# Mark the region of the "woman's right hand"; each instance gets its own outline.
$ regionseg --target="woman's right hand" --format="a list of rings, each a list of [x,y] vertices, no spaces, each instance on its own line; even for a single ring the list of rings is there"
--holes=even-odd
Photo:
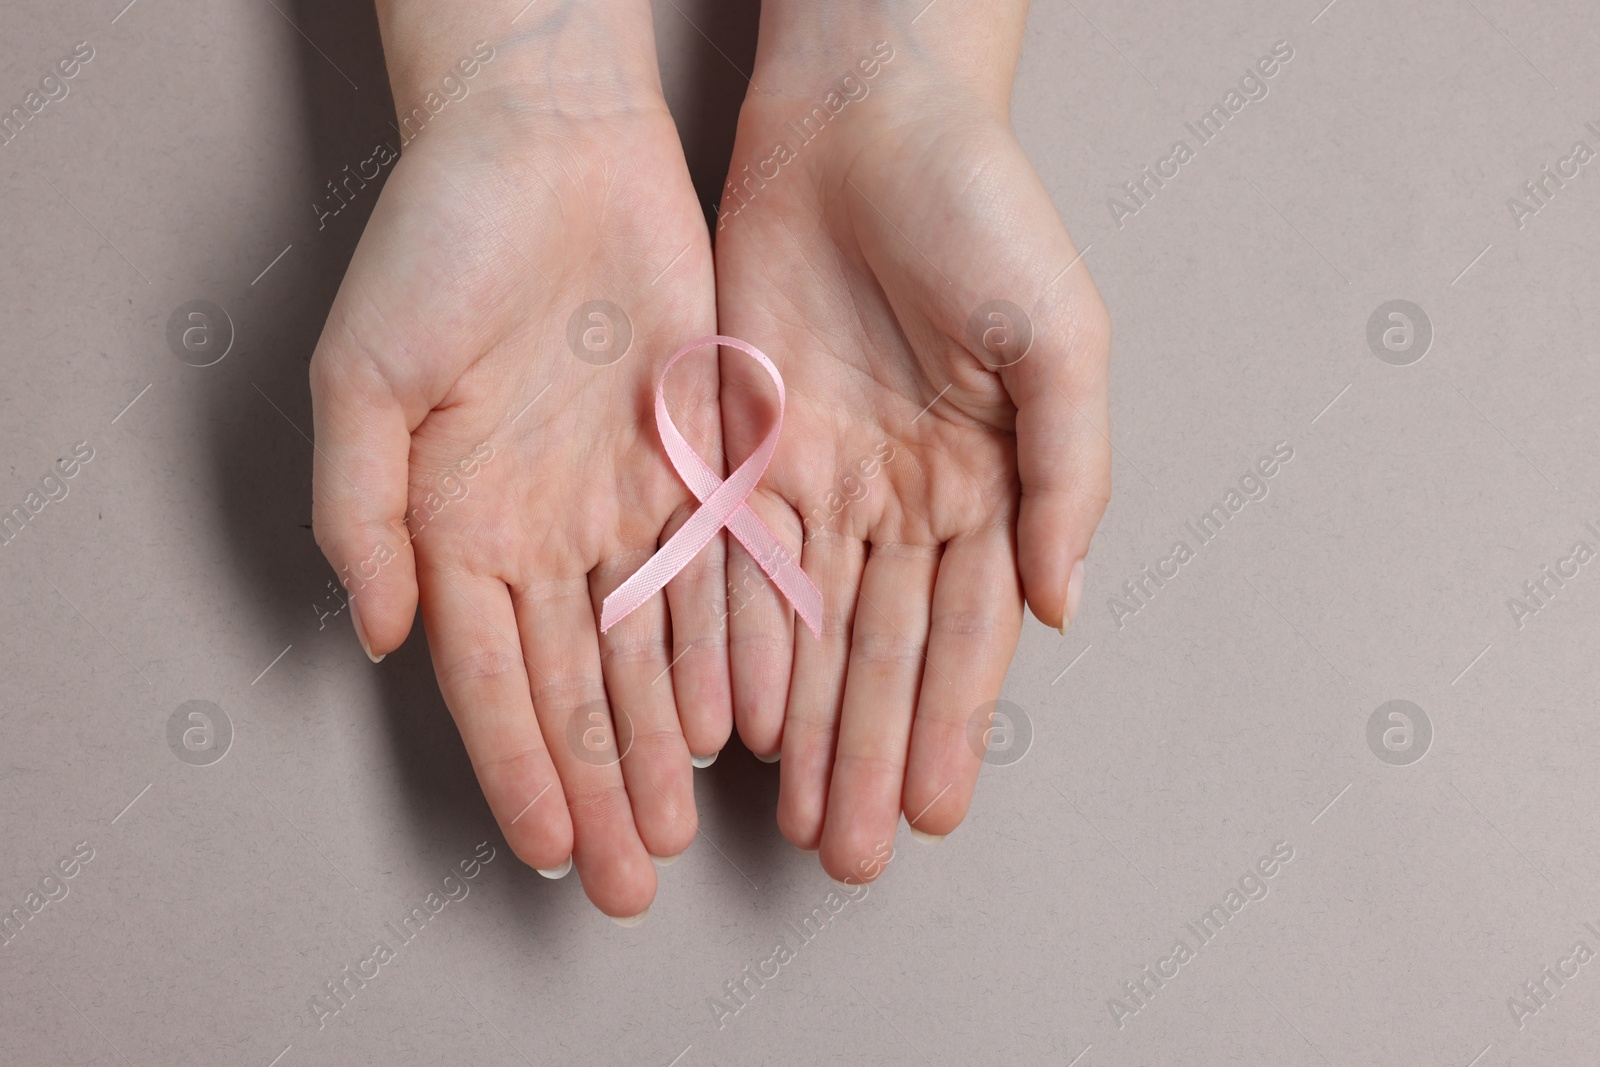
[[[724,541],[717,539],[666,591],[602,636],[597,607],[698,504],[662,455],[650,415],[659,364],[686,340],[716,331],[709,237],[658,81],[648,6],[613,13],[597,3],[542,22],[538,7],[524,11],[509,40],[484,33],[489,18],[424,0],[397,0],[380,9],[395,98],[411,139],[387,181],[333,306],[310,368],[316,427],[313,522],[318,543],[352,592],[352,616],[367,654],[379,659],[405,640],[419,601],[440,686],[498,824],[518,857],[553,876],[572,857],[591,901],[618,920],[642,916],[656,893],[655,858],[678,856],[697,833],[690,754],[714,755],[732,730],[724,610]],[[677,425],[715,468],[721,464],[717,361],[710,351],[673,373]],[[470,79],[454,68],[485,35],[492,55]]]

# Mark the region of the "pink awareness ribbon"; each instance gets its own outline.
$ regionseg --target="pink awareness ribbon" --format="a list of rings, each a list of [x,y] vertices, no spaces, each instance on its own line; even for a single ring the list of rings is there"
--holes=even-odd
[[[655,395],[656,423],[669,460],[702,505],[669,540],[640,568],[603,601],[600,628],[603,633],[654,596],[694,558],[724,526],[737,538],[795,609],[815,637],[820,635],[822,595],[794,558],[746,502],[766,470],[775,451],[784,413],[785,391],[782,375],[768,357],[754,346],[729,336],[711,335],[690,342],[674,354],[661,372]],[[720,479],[683,437],[669,415],[665,394],[665,380],[674,365],[690,352],[713,344],[737,349],[757,361],[767,372],[776,386],[779,406],[776,423],[752,453],[726,480]]]

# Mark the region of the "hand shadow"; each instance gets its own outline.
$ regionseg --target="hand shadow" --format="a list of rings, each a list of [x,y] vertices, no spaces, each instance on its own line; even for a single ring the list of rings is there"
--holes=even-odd
[[[348,659],[368,668],[342,606],[348,594],[328,585],[338,578],[315,544],[311,528],[312,420],[308,367],[324,321],[390,168],[376,164],[378,144],[401,149],[375,14],[370,0],[294,0],[279,11],[297,27],[287,31],[297,45],[304,142],[288,174],[305,181],[287,188],[272,215],[289,223],[278,232],[291,249],[262,280],[213,294],[235,323],[234,352],[211,369],[202,386],[210,422],[213,489],[232,551],[248,584],[245,602],[259,628],[293,641],[299,655],[326,662]],[[415,838],[407,850],[427,864],[453,864],[487,836],[500,847],[497,831],[438,690],[419,621],[411,640],[372,671],[383,702],[383,720],[407,809],[401,822]],[[326,755],[303,753],[309,774],[326,778],[340,769],[315,764]],[[260,234],[241,234],[238,240],[256,243]],[[314,698],[320,683],[314,675],[308,684]],[[343,683],[341,694],[360,689]]]

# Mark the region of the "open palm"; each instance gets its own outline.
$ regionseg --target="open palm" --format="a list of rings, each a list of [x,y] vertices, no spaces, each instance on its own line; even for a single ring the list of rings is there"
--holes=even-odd
[[[517,855],[557,877],[572,858],[595,905],[615,918],[642,916],[656,891],[653,857],[675,857],[696,834],[689,752],[715,753],[731,729],[726,643],[722,627],[724,542],[717,540],[667,591],[601,637],[595,605],[647,558],[696,503],[661,455],[650,415],[655,374],[665,353],[715,327],[709,241],[670,117],[660,104],[573,115],[553,109],[477,108],[473,100],[423,132],[395,165],[332,310],[311,368],[316,417],[315,528],[319,543],[352,589],[358,633],[374,658],[404,641],[419,600],[439,681],[495,818]],[[720,463],[716,361],[709,354],[674,373],[681,429],[712,463]]]
[[[798,848],[821,850],[821,862],[835,878],[870,879],[903,811],[915,831],[937,838],[957,826],[968,808],[981,762],[985,704],[996,698],[1020,632],[1022,603],[1050,625],[1065,627],[1082,592],[1081,561],[1110,493],[1106,398],[1109,328],[1105,310],[1046,192],[1012,136],[1005,115],[962,98],[904,100],[884,89],[774,168],[772,145],[791,136],[784,123],[810,109],[812,96],[753,93],[742,111],[738,139],[717,235],[717,285],[721,330],[764,348],[782,368],[790,398],[781,446],[751,506],[784,538],[823,593],[828,621],[819,641],[803,629],[769,586],[741,578],[759,573],[739,545],[731,545],[728,566],[734,606],[729,623],[735,721],[745,742],[764,758],[782,757],[778,825]],[[771,417],[765,387],[741,358],[723,360],[723,431],[731,458],[747,454]]]

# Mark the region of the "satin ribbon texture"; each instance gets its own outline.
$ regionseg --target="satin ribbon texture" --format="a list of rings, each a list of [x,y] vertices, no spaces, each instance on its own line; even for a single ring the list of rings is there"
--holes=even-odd
[[[654,596],[694,558],[725,525],[795,609],[815,637],[819,635],[823,604],[821,593],[781,542],[746,503],[775,454],[785,408],[785,390],[782,376],[768,357],[754,346],[729,336],[713,335],[694,340],[676,352],[663,369],[656,388],[655,407],[657,427],[670,462],[701,504],[682,527],[639,569],[603,601],[600,626],[602,634]],[[665,381],[673,366],[688,354],[703,347],[716,345],[736,349],[754,359],[766,370],[776,387],[779,405],[777,420],[755,450],[726,480],[721,479],[686,441],[670,418],[665,395]]]

